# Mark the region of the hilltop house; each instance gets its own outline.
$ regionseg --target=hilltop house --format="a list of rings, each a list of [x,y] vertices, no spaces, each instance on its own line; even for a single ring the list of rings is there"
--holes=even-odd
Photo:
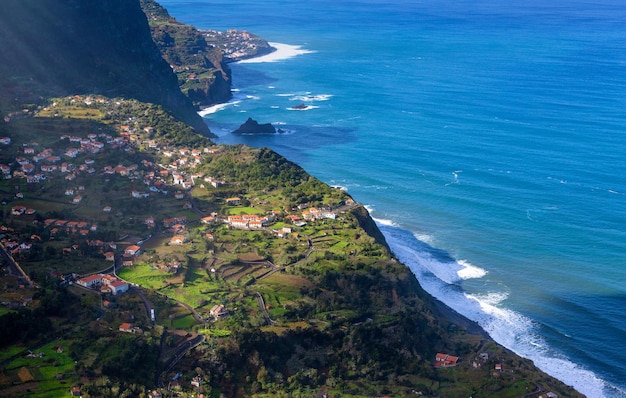
[[[306,220],[314,220],[326,218],[332,219],[336,219],[336,214],[332,211],[325,209],[311,208],[302,212],[302,217]]]
[[[459,359],[458,357],[442,353],[437,353],[435,359],[434,367],[451,367],[456,366]]]
[[[142,248],[136,245],[132,245],[130,246],[129,246],[125,249],[124,254],[128,255],[133,256],[139,255]]]
[[[117,295],[125,292],[129,290],[129,285],[127,282],[120,280],[115,280],[115,281],[108,283],[108,285],[113,295]]]
[[[77,284],[87,288],[90,288],[96,285],[101,284],[103,279],[103,275],[101,274],[94,274],[77,280]]]
[[[19,216],[24,214],[27,208],[24,206],[13,206],[12,209],[11,214]]]
[[[186,242],[186,238],[185,237],[181,235],[176,235],[178,236],[174,236],[170,241],[170,244],[173,245],[181,245],[185,243]]]
[[[226,199],[226,204],[230,206],[235,206],[240,204],[241,202],[241,198],[239,197],[232,197]]]
[[[147,198],[151,195],[149,193],[145,193],[133,190],[131,193],[131,196],[134,198]]]
[[[223,304],[219,304],[212,307],[210,311],[210,315],[214,318],[217,319],[221,317],[223,317],[229,314],[229,312]]]

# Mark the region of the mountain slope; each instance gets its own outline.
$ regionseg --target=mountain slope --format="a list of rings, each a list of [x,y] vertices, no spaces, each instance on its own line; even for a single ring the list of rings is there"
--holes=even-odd
[[[3,61],[0,65],[0,85],[3,93],[0,102],[4,112],[20,102],[37,102],[41,97],[77,94],[102,94],[110,97],[119,96],[132,98],[161,105],[179,119],[188,123],[202,133],[210,134],[209,129],[197,114],[190,100],[181,93],[176,77],[152,40],[146,17],[140,7],[138,0],[106,0],[95,2],[64,0],[50,4],[36,0],[5,0],[3,4],[3,11],[0,15],[0,56]]]
[[[192,26],[180,23],[170,16],[167,10],[153,0],[140,0],[141,7],[147,16],[154,40],[166,61],[171,65],[177,75],[183,91],[197,106],[204,107],[223,102],[227,102],[231,97],[231,71],[224,60],[220,49],[207,43],[203,34]]]

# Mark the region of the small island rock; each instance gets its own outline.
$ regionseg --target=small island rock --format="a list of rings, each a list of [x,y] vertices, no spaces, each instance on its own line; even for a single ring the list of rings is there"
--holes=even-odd
[[[264,124],[260,124],[255,120],[249,117],[246,122],[237,129],[232,132],[234,134],[275,134],[277,131],[273,125],[269,123]]]

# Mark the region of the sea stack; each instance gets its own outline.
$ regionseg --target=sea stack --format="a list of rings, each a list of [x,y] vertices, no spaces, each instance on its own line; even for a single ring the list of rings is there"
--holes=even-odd
[[[255,120],[249,117],[246,122],[237,129],[231,133],[239,135],[258,134],[274,134],[277,132],[275,128],[272,124],[268,123],[264,124],[260,124]]]

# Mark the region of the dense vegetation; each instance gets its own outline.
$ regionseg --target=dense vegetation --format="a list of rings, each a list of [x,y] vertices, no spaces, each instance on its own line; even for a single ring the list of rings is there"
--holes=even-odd
[[[218,48],[208,44],[203,34],[194,27],[177,22],[166,10],[153,0],[140,0],[141,5],[148,18],[153,39],[165,59],[173,69],[177,76],[182,90],[197,106],[207,106],[229,100],[231,96],[230,88],[231,72],[227,64],[223,62],[222,52]]]
[[[138,99],[142,101],[160,104],[179,119],[191,125],[198,131],[209,134],[209,130],[197,114],[189,99],[180,92],[176,78],[151,38],[146,19],[137,1],[113,0],[102,2],[77,2],[66,0],[56,2],[54,7],[44,7],[39,0],[5,0],[0,18],[0,73],[0,114],[6,115],[13,111],[21,111],[25,103],[40,103],[44,97],[97,93]]]
[[[426,294],[408,268],[396,261],[366,210],[342,190],[329,187],[271,150],[236,146],[216,146],[164,110],[168,108],[127,99],[91,94],[39,99],[40,106],[19,103],[28,110],[0,125],[0,137],[10,137],[1,147],[0,211],[2,243],[35,285],[30,287],[5,263],[0,274],[0,396],[62,397],[74,386],[85,397],[146,397],[153,390],[170,395],[224,397],[287,397],[327,395],[334,397],[400,396],[491,397],[536,396],[550,389],[565,397],[580,395],[479,333],[469,333],[473,324],[459,317],[442,316],[447,310]],[[58,8],[70,19],[70,26],[83,29],[88,16],[136,11],[134,2],[104,1],[102,8],[64,1]],[[79,277],[100,272],[110,273],[114,263],[116,275],[138,286],[115,296],[112,291],[76,286]],[[433,365],[436,353],[446,353],[461,358],[455,367],[437,368]],[[6,88],[19,81],[16,69],[7,70],[0,84]],[[96,92],[106,91],[108,78],[98,75],[92,82]],[[230,219],[264,219],[257,226],[233,224]],[[177,24],[158,9],[152,10],[168,24]],[[151,79],[134,75],[136,85],[150,84]],[[140,246],[140,254],[124,254],[130,246]],[[76,68],[89,67],[77,59]],[[43,152],[45,158],[29,163]],[[93,34],[110,34],[97,28]]]

